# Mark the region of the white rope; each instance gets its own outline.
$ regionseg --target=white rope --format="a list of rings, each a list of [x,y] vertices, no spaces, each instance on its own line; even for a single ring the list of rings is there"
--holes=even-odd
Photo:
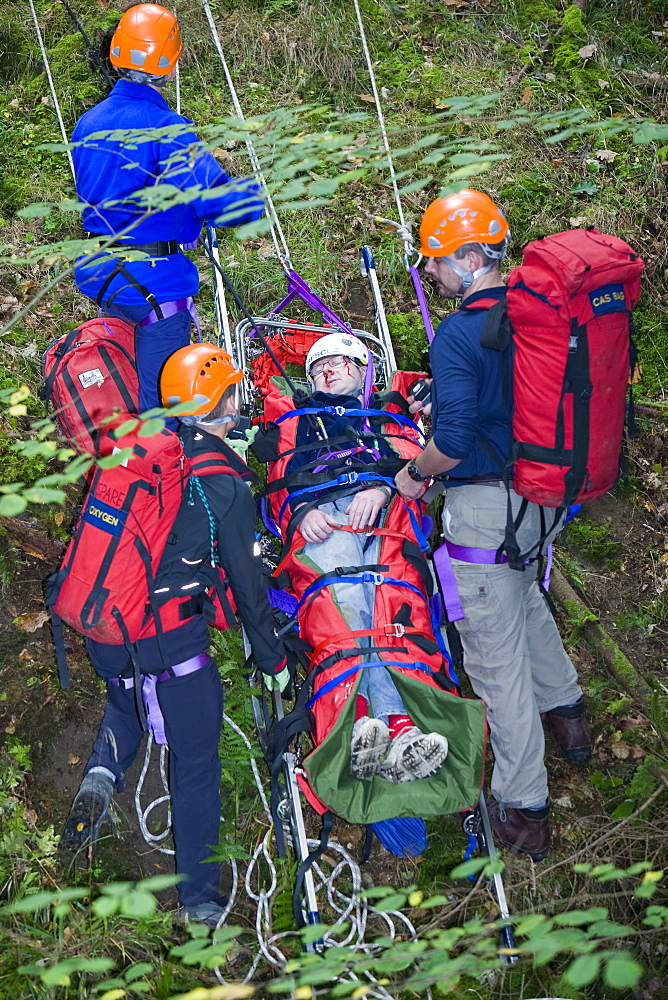
[[[272,238],[278,258],[290,264],[290,256],[288,246],[258,158],[251,140],[247,137],[246,145],[253,170],[263,189],[265,200],[265,214],[270,224]],[[227,64],[218,32],[207,0],[203,0],[203,7],[211,32],[214,43],[221,61],[235,111],[238,117],[243,121],[245,120],[234,84]]]
[[[389,142],[371,57],[368,45],[358,0],[353,0],[359,28],[363,49],[366,61],[382,138],[387,157],[391,181],[401,227],[405,229],[406,225],[400,196],[397,184],[391,149]]]
[[[53,80],[48,59],[36,13],[33,0],[29,0],[30,7],[37,37],[47,77],[63,140],[67,144],[69,142]],[[67,154],[73,179],[75,178],[75,174],[73,160],[71,151],[68,147]]]
[[[329,840],[325,854],[312,867],[315,890],[321,910],[326,906],[336,917],[323,936],[323,947],[351,948],[365,955],[374,955],[377,951],[376,944],[365,940],[369,922],[373,921],[382,925],[378,932],[395,940],[398,934],[417,940],[417,932],[408,917],[399,911],[375,912],[370,910],[366,900],[360,897],[362,879],[359,865],[345,848],[336,841]],[[258,948],[243,982],[250,982],[263,960],[272,968],[282,971],[292,956],[285,952],[286,945],[299,940],[299,932],[292,930],[273,933],[272,924],[272,902],[278,886],[277,868],[271,852],[274,848],[273,819],[251,743],[243,730],[225,713],[222,719],[242,740],[249,752],[249,763],[264,815],[267,828],[255,848],[246,868],[243,884],[246,895],[256,905],[255,932]],[[174,854],[173,850],[157,845],[171,833],[171,812],[168,811],[165,829],[155,834],[148,829],[148,818],[152,810],[169,799],[166,764],[168,749],[161,746],[159,765],[164,793],[143,809],[141,795],[150,763],[154,741],[149,733],[144,762],[135,793],[135,806],[142,835],[149,846],[165,854]],[[241,882],[236,860],[229,859],[232,881],[227,904],[218,922],[217,929],[224,924],[235,904]],[[364,973],[364,981],[372,986],[367,995],[382,1000],[392,1000],[391,996],[370,973]],[[293,848],[293,838],[288,824],[284,824],[283,831],[286,844]],[[353,982],[360,982],[360,978],[352,970],[342,978]],[[308,850],[319,848],[319,840],[307,839]],[[346,936],[337,939],[337,935],[342,925],[347,925]],[[219,967],[214,970],[219,982],[226,983]],[[324,913],[324,919],[329,920],[330,913]]]

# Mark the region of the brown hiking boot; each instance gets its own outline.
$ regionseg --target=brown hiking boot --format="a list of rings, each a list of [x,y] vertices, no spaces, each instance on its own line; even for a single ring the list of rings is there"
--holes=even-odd
[[[541,719],[546,730],[552,737],[558,745],[565,760],[572,764],[587,763],[592,757],[591,736],[584,710],[584,703],[582,697],[574,706],[559,707],[545,713],[541,713]]]
[[[542,810],[527,810],[503,806],[495,800],[489,800],[488,805],[488,812],[494,837],[502,845],[516,852],[528,854],[535,861],[542,861],[547,855],[551,841],[549,817],[550,808],[549,804]]]

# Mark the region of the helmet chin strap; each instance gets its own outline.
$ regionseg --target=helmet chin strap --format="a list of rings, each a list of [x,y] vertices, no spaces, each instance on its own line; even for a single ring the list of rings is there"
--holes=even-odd
[[[206,415],[201,415],[205,418],[196,421],[198,425],[205,427],[210,427],[219,426],[228,423],[235,422],[239,422],[241,415],[239,411],[239,387],[237,382],[235,389],[234,400],[234,408],[235,412],[215,418],[209,420],[205,419]]]
[[[496,260],[489,263],[489,264],[479,268],[473,272],[467,271],[457,264],[451,257],[446,255],[442,258],[461,279],[461,283],[457,293],[458,298],[462,296],[478,278],[487,273],[497,266]]]

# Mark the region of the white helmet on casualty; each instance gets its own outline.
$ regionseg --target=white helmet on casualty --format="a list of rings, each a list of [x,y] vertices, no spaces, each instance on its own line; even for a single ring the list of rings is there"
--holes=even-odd
[[[349,358],[360,367],[366,367],[369,358],[369,354],[365,345],[357,337],[344,333],[332,333],[322,337],[313,344],[307,355],[305,363],[306,376],[311,383],[311,367],[319,360],[330,357],[341,356]]]

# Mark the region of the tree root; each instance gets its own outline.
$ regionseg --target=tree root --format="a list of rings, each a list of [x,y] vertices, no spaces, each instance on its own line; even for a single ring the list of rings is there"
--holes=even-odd
[[[613,677],[647,712],[650,708],[650,699],[653,693],[652,688],[601,625],[595,614],[585,605],[559,569],[555,567],[552,572],[550,593],[565,610],[572,622],[579,626],[583,634],[599,654]]]

